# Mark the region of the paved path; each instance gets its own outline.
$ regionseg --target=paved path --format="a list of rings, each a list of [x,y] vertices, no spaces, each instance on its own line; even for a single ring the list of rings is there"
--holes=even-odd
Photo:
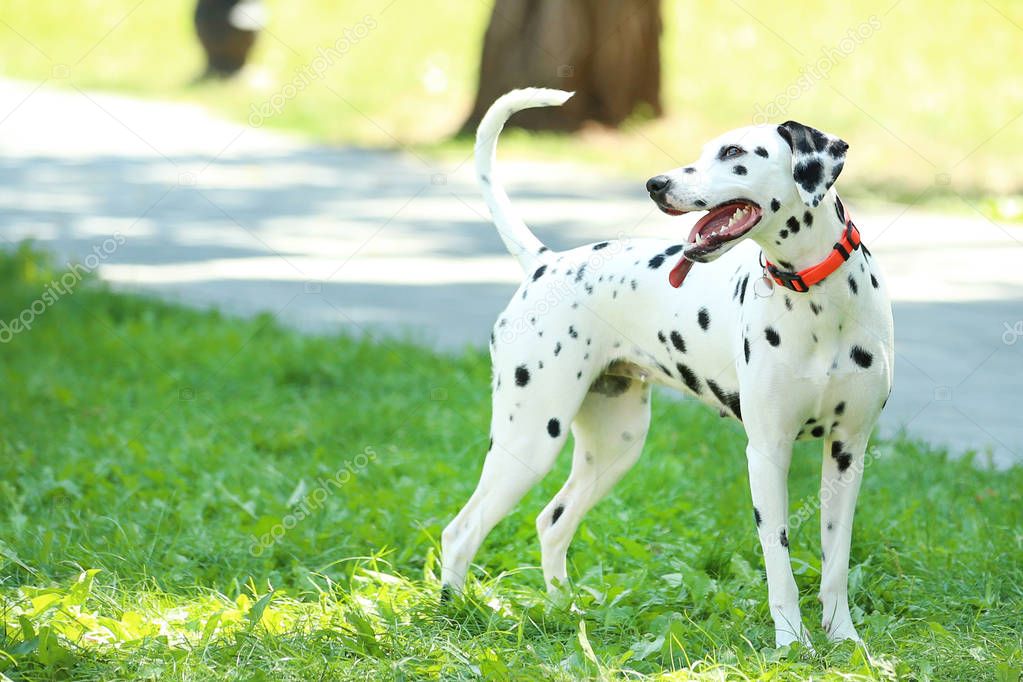
[[[0,81],[0,244],[30,237],[64,257],[81,258],[98,247],[103,256],[100,275],[122,287],[151,291],[192,305],[214,305],[242,314],[271,311],[290,324],[311,332],[347,329],[402,334],[443,347],[484,344],[492,322],[521,276],[490,224],[471,177],[471,162],[434,166],[410,155],[314,147],[283,136],[216,119],[196,107],[47,89]],[[896,210],[869,210],[853,205],[858,225],[886,271],[896,302],[897,384],[883,421],[886,431],[902,428],[958,452],[970,448],[992,453],[998,466],[1023,461],[1023,336],[1006,330],[1023,326],[1022,229],[996,225],[976,214],[953,218]],[[638,178],[633,182],[610,181],[571,165],[502,164],[501,169],[517,207],[546,243],[557,249],[617,235],[680,235],[688,232],[683,219],[669,219],[653,210]],[[115,231],[125,242],[106,254],[102,242]]]

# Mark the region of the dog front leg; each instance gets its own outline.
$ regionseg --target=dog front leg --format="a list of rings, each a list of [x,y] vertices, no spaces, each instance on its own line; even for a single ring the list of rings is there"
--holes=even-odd
[[[752,442],[746,447],[754,516],[765,560],[770,611],[775,624],[776,646],[783,646],[798,640],[810,647],[809,639],[801,620],[798,591],[791,569],[788,547],[787,526],[788,504],[787,477],[791,454],[791,445],[765,447]]]
[[[821,511],[822,574],[819,598],[823,607],[822,625],[831,641],[848,639],[861,641],[851,618],[848,602],[848,575],[853,518],[865,464],[866,438],[842,439],[840,431],[825,441],[820,495]]]

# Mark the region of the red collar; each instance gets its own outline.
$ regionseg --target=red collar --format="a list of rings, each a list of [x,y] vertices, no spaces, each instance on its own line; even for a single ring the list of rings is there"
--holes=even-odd
[[[844,209],[846,229],[839,241],[835,243],[832,252],[823,260],[815,265],[796,272],[781,270],[765,258],[765,268],[776,283],[796,292],[808,292],[809,287],[822,281],[840,267],[861,244],[860,233],[852,222],[847,209]]]

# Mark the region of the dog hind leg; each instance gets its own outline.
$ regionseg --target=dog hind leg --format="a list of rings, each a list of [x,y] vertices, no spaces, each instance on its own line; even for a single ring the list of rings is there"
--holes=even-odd
[[[508,392],[521,389],[506,386],[495,391],[493,402],[492,443],[486,457],[477,487],[468,501],[442,533],[442,596],[453,591],[460,594],[471,563],[483,541],[496,524],[507,515],[527,492],[548,473],[567,438],[568,426],[583,399],[581,394],[574,400],[546,385],[538,385],[528,396],[528,409],[514,410],[522,396],[509,397]]]
[[[584,400],[571,428],[575,441],[571,474],[566,483],[539,515],[536,522],[540,539],[545,582],[549,591],[556,589],[555,580],[563,584],[567,577],[566,558],[569,545],[583,517],[632,467],[640,456],[650,422],[650,388],[645,382],[618,377],[603,376],[596,381]]]

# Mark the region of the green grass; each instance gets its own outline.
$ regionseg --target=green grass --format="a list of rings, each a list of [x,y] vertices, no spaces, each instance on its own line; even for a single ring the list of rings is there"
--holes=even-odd
[[[438,538],[476,482],[488,434],[488,360],[477,350],[442,357],[407,343],[362,338],[302,336],[265,317],[240,320],[115,293],[88,279],[26,316],[32,328],[0,339],[0,604],[0,671],[11,679],[558,679],[692,676],[776,679],[1017,679],[1023,666],[1020,635],[1023,616],[1023,468],[993,474],[912,441],[876,442],[860,502],[852,558],[852,613],[871,653],[825,642],[818,627],[819,527],[814,512],[790,529],[792,557],[817,652],[774,650],[759,548],[752,523],[741,430],[695,403],[658,400],[644,460],[584,522],[569,555],[575,593],[552,604],[544,594],[532,519],[567,476],[567,456],[484,545],[466,603],[438,606]],[[38,301],[61,272],[28,248],[0,256],[0,319],[7,325]],[[814,510],[820,458],[816,447],[799,448],[790,474],[792,507]]]
[[[839,134],[852,144],[842,189],[848,193],[963,211],[978,210],[1003,220],[1023,217],[1018,159],[1023,157],[1023,92],[1015,66],[1023,56],[1023,6],[1011,0],[934,5],[926,0],[858,0],[815,7],[811,12],[792,2],[723,3],[671,0],[665,3],[663,45],[665,118],[655,121],[635,120],[618,133],[594,128],[574,137],[510,136],[503,148],[508,155],[579,160],[638,180],[695,158],[700,144],[714,134],[748,123],[773,101],[784,105],[768,118],[780,122],[790,117]],[[474,91],[482,34],[489,15],[490,2],[418,3],[407,0],[312,0],[298,4],[269,0],[271,23],[254,56],[252,77],[231,83],[188,87],[202,66],[189,19],[193,1],[92,0],[71,21],[63,5],[28,0],[7,0],[0,30],[4,47],[3,74],[22,78],[198,101],[241,121],[307,71],[320,49],[350,37],[343,55],[289,99],[265,125],[300,132],[331,143],[410,147],[433,163],[461,161],[470,151],[469,140],[446,141],[467,111]],[[827,77],[799,86],[802,73],[830,53]],[[847,33],[860,29],[867,37],[849,42]],[[796,96],[786,103],[775,99],[789,91]]]

